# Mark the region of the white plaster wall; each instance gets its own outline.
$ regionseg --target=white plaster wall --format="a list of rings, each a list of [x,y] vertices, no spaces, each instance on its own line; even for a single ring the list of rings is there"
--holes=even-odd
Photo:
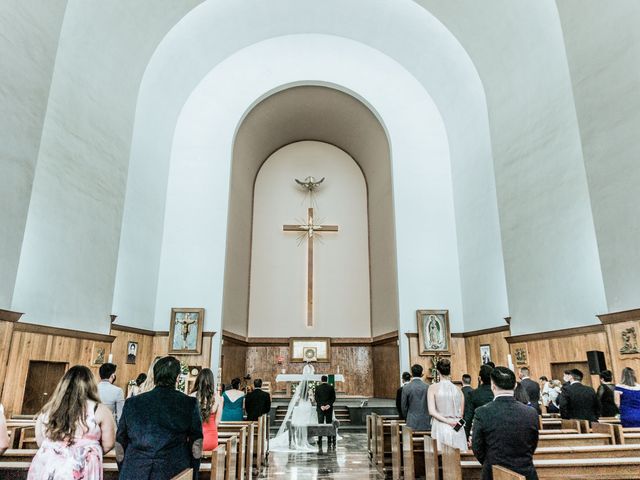
[[[504,257],[512,332],[517,334],[573,327],[594,323],[594,315],[606,308],[602,277],[570,76],[557,9],[554,1],[524,2],[496,1],[492,2],[419,0],[445,23],[470,54],[482,79],[487,95]]]
[[[256,178],[254,194],[248,333],[250,337],[336,336],[348,337],[371,337],[367,198],[366,183],[361,170],[348,154],[335,146],[320,142],[305,141],[288,145],[273,153],[262,166]],[[284,224],[305,224],[308,206],[314,207],[314,223],[339,225],[339,232],[316,235],[314,242],[314,327],[307,327],[307,236],[281,231]],[[308,194],[294,182],[294,178],[303,179],[307,177],[326,178],[310,205]]]
[[[46,2],[35,0],[7,0],[0,3],[0,112],[0,177],[4,186],[0,190],[0,273],[0,308],[10,309],[17,271],[40,141],[57,47],[59,34],[67,0],[54,0]]]
[[[113,292],[123,207],[131,128],[139,82],[149,57],[163,34],[181,15],[180,10],[194,3],[188,2],[172,7],[175,2],[165,2],[165,8],[149,11],[148,4],[91,1],[72,2],[67,5],[60,37],[41,140],[12,306],[14,310],[26,312],[25,321],[103,333],[109,331]]]
[[[171,306],[200,306],[207,309],[206,326],[219,332],[226,232],[229,170],[235,130],[246,110],[270,92],[294,82],[335,85],[362,98],[382,121],[390,138],[395,197],[400,313],[399,328],[400,332],[415,331],[415,310],[422,306],[450,308],[453,331],[461,331],[463,325],[447,138],[442,119],[435,105],[418,82],[391,59],[364,45],[338,37],[301,35],[276,38],[242,50],[212,70],[193,93],[184,107],[176,127],[172,153],[156,310],[156,330],[165,326]],[[406,370],[409,356],[406,336],[401,335],[401,364]]]
[[[193,10],[167,36],[157,50],[145,73],[138,102],[121,247],[121,264],[127,264],[127,275],[118,275],[116,291],[128,292],[117,311],[152,312],[156,297],[146,286],[155,282],[158,265],[151,253],[139,254],[140,244],[149,252],[159,251],[163,228],[161,215],[165,208],[166,184],[170,146],[177,116],[187,97],[203,77],[217,64],[237,50],[265,39],[293,33],[324,33],[354,40],[373,47],[402,65],[429,93],[438,107],[446,124],[454,172],[473,171],[455,197],[460,213],[459,226],[468,220],[472,222],[468,228],[462,227],[461,245],[464,261],[459,268],[465,294],[465,308],[470,311],[472,329],[499,324],[507,309],[503,266],[501,256],[495,196],[492,180],[491,148],[483,87],[472,61],[454,36],[426,10],[408,0],[366,0],[311,2],[297,0],[261,3],[240,0],[231,2],[208,2]],[[335,64],[341,75],[353,71],[352,63]],[[396,84],[396,78],[380,71],[374,74]],[[471,199],[458,200],[465,190]],[[398,99],[399,92],[395,88],[390,97]],[[144,183],[149,187],[143,191],[135,186]]]
[[[597,237],[608,311],[618,311],[636,308],[640,306],[640,190],[640,94],[640,2],[630,0],[604,3],[595,1],[581,2],[573,0],[562,0],[557,3],[563,30],[581,136],[582,146]]]

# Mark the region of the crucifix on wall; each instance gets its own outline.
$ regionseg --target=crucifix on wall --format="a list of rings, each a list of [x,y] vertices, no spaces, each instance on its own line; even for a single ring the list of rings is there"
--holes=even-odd
[[[311,206],[308,210],[306,223],[298,225],[283,225],[283,231],[290,232],[303,233],[307,241],[307,327],[314,327],[313,308],[313,290],[314,284],[313,280],[314,264],[314,238],[316,233],[333,232],[338,232],[338,225],[328,225],[316,224],[314,220],[314,210]],[[308,185],[315,185],[310,182],[304,184],[297,180],[295,181],[307,188],[311,194],[313,189]],[[311,176],[304,180],[314,180]],[[321,182],[316,182],[315,187]]]

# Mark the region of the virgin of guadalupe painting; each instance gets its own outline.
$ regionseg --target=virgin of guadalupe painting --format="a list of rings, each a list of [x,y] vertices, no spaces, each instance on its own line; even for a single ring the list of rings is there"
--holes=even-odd
[[[200,308],[174,308],[172,311],[169,335],[169,349],[168,353],[173,355],[188,354],[200,354],[202,345],[204,309]]]
[[[450,353],[450,331],[448,314],[448,310],[417,310],[419,350],[419,355],[426,355],[436,353]]]

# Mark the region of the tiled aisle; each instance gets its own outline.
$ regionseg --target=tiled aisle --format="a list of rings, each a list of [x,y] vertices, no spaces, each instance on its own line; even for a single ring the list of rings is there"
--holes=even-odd
[[[365,479],[374,480],[383,479],[371,463],[367,454],[366,433],[343,433],[335,451],[326,451],[326,438],[324,453],[320,454],[316,452],[296,454],[271,452],[269,466],[261,478],[276,479],[306,480],[333,479]]]

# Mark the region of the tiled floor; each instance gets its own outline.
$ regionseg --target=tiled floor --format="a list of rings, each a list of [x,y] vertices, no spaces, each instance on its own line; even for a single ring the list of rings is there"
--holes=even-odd
[[[378,480],[383,478],[371,463],[367,454],[366,433],[343,433],[335,451],[327,451],[325,442],[325,451],[321,453],[316,452],[295,454],[271,452],[269,466],[260,478],[277,479],[306,480],[335,479],[361,479]]]

